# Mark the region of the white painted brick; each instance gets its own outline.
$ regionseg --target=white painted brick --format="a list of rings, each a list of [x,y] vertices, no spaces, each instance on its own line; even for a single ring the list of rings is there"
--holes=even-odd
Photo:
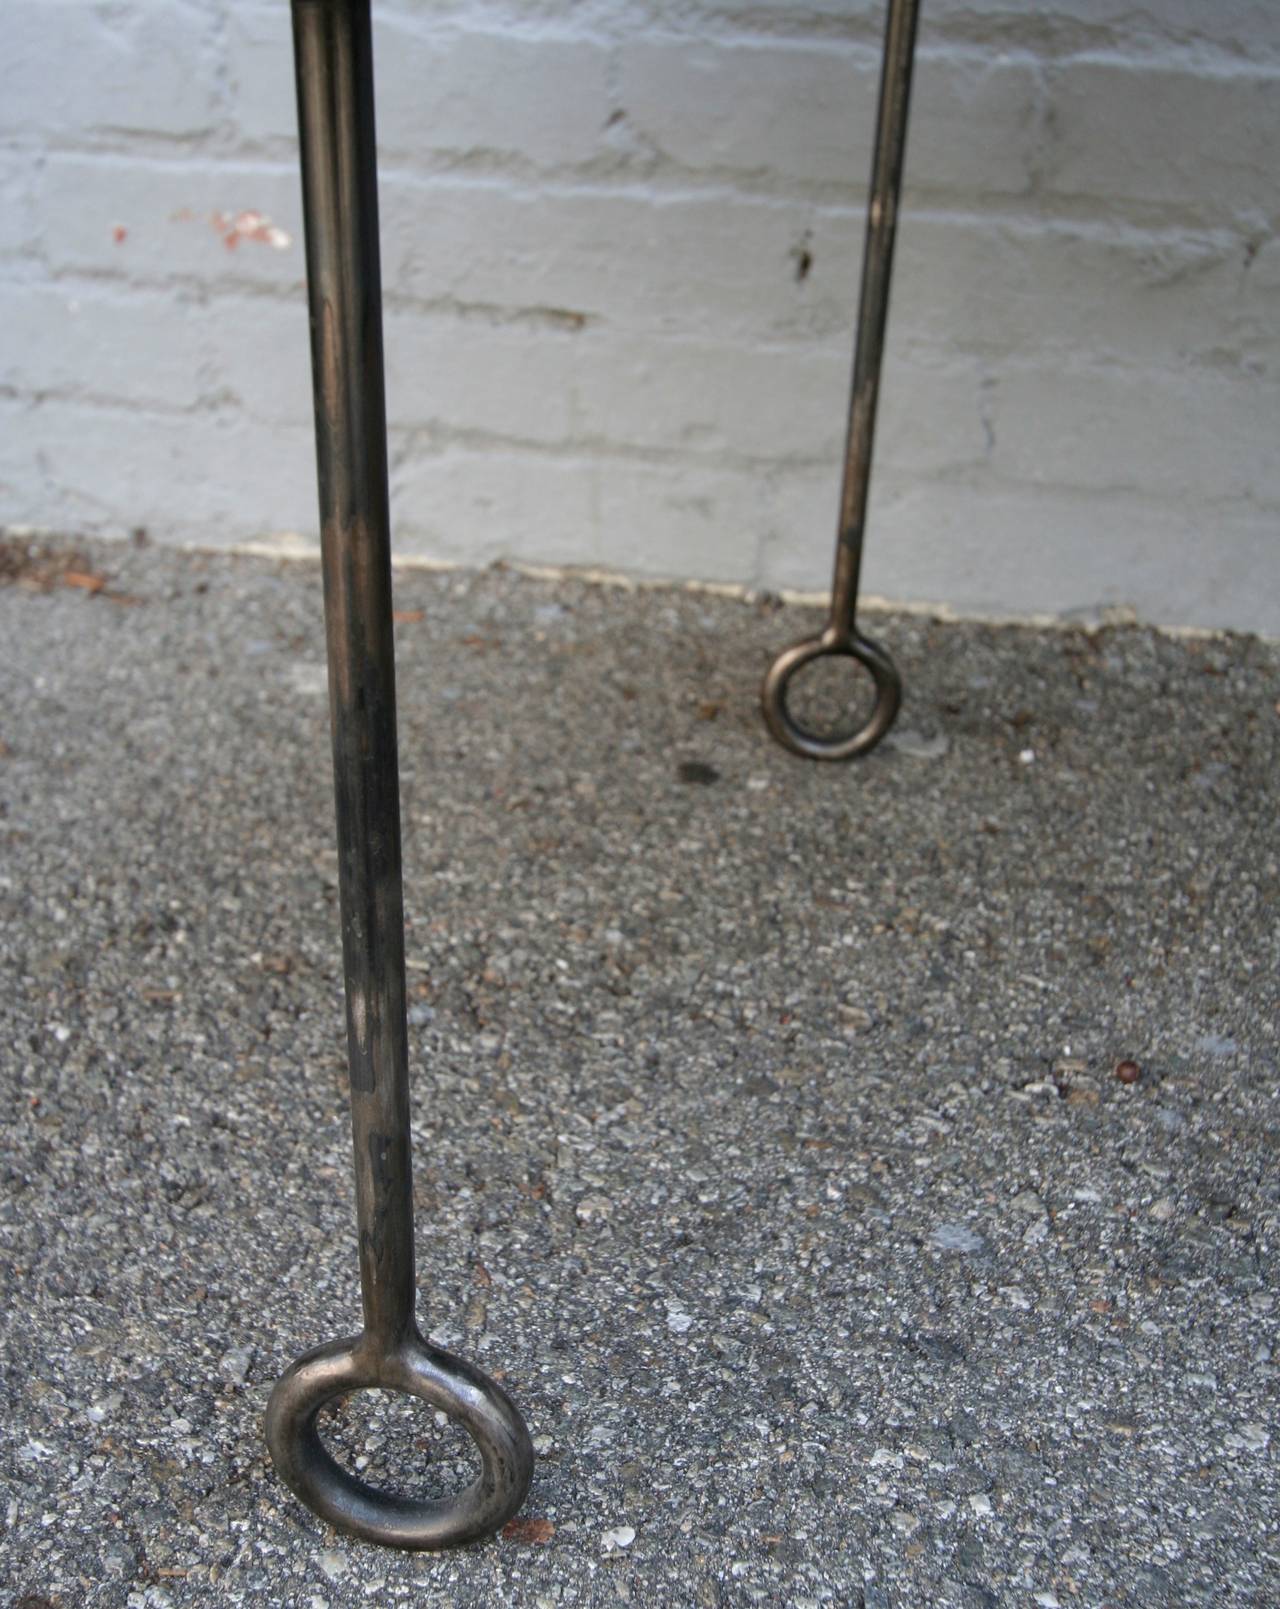
[[[564,443],[573,436],[572,379],[577,358],[570,348],[574,338],[560,333],[487,327],[482,321],[444,321],[407,312],[389,316],[386,331],[389,406],[399,426],[426,426],[548,444]]]
[[[989,454],[990,444],[986,421],[987,399],[981,366],[952,359],[949,365],[919,365],[900,355],[886,354],[876,436],[876,467],[922,478],[946,474],[982,463]],[[830,458],[835,471],[842,461],[844,439]]]
[[[808,204],[756,199],[578,188],[548,190],[445,179],[425,184],[390,183],[384,187],[383,231],[384,267],[391,288],[429,300],[442,296],[501,307],[559,309],[631,328],[700,334],[712,331],[764,339],[811,329],[823,292],[812,285],[796,285],[793,250],[819,215]],[[849,279],[839,287],[845,328],[849,324],[857,277],[852,254],[860,226],[850,214],[841,228],[848,249]]]
[[[692,452],[779,463],[824,461],[834,465],[843,453],[852,349],[740,351],[731,346],[689,342],[647,343],[631,340],[606,353],[603,363],[584,346],[575,389],[578,433],[612,444],[633,443],[661,450]],[[920,472],[936,473],[982,460],[987,444],[981,418],[980,377],[977,365],[928,366],[892,359],[886,364],[878,439],[882,452]]]
[[[732,332],[762,338],[826,329],[848,330],[856,294],[856,215],[763,199],[652,195],[590,187],[554,188],[449,177],[414,183],[391,177],[382,184],[383,271],[387,293],[512,309],[545,308],[642,329]],[[304,270],[298,180],[293,172],[271,164],[162,162],[59,156],[49,158],[39,195],[45,253],[54,267],[146,277],[177,275],[208,283],[300,290]],[[829,270],[797,286],[791,252],[810,222],[821,226],[823,246],[838,234],[846,265],[832,307],[823,306]],[[229,252],[213,219],[258,211],[284,227],[292,242],[285,251],[248,239]]]
[[[1169,233],[1155,236],[1119,231],[1047,230],[1027,221],[1017,223],[931,216],[905,219],[901,228],[890,320],[890,351],[921,342],[934,351],[956,346],[999,362],[1007,355],[1040,356],[1074,362],[1086,356],[1141,371],[1204,367],[1237,375],[1280,375],[1280,250],[1274,241],[1255,253],[1237,236]]]
[[[562,444],[573,435],[572,390],[576,358],[569,350],[570,340],[562,333],[493,326],[480,319],[462,320],[431,313],[389,310],[383,314],[389,421],[399,431],[432,427],[449,434],[474,433],[537,443]],[[302,297],[295,300],[257,298],[219,304],[217,317],[226,335],[217,365],[220,381],[253,418],[266,422],[303,423],[312,417],[308,322]]]
[[[214,360],[218,386],[233,406],[240,406],[255,424],[304,426],[313,419],[309,322],[305,293],[300,289],[295,297],[217,297],[211,301],[211,317],[220,334]]]
[[[1247,68],[1211,73],[1160,64],[1080,59],[1053,69],[1048,76],[1048,112],[1043,174],[1045,190],[1058,197],[1096,200],[1114,217],[1130,202],[1172,207],[1205,223],[1228,221],[1241,214],[1273,215],[1280,201],[1280,74]]]
[[[883,27],[883,0],[770,0],[763,5],[757,0],[715,0],[707,5],[691,6],[687,0],[644,0],[643,17],[647,24],[665,30],[703,34],[710,31],[776,33],[785,37],[819,31],[825,38],[833,33],[832,24],[850,25],[860,31]],[[638,32],[642,18],[636,17]]]
[[[1272,504],[1280,521],[1280,386],[1200,375],[1193,381],[1096,370],[1072,373],[1025,370],[999,374],[989,394],[995,440],[990,461],[999,475],[1031,485],[1068,486],[1116,492],[1150,491],[1163,498],[1186,498],[1210,504],[1238,498]]]
[[[32,403],[0,397],[0,526],[27,525],[51,528],[60,523],[59,500],[47,485],[35,439],[36,408]],[[74,531],[78,527],[71,525],[65,528]]]
[[[700,467],[613,463],[598,459],[556,459],[501,451],[455,452],[421,459],[394,474],[393,517],[397,553],[484,564],[498,557],[538,555],[542,562],[618,568],[621,554],[627,571],[651,578],[686,574],[689,551],[697,551],[705,579],[732,580],[754,570],[757,550],[769,527],[767,483],[759,475]]]
[[[486,0],[390,0],[375,8],[396,547],[438,557],[589,563],[646,573],[823,587],[829,577],[883,0],[629,0],[587,9]],[[1273,447],[1280,418],[1280,245],[1273,234],[1279,165],[1280,7],[1268,0],[1049,0],[930,0],[924,13],[873,493],[867,584],[874,590],[995,611],[1133,603],[1153,618],[1280,629],[1280,501]],[[1,405],[0,517],[84,531],[148,524],[160,538],[222,542],[315,523],[314,462],[287,6],[187,0],[12,0],[0,87],[0,382],[42,406]],[[239,213],[265,214],[292,237],[288,250],[225,234]],[[615,103],[627,119],[601,134]]]
[[[758,570],[758,555],[771,528],[772,491],[769,478],[750,472],[724,472],[668,466],[629,465],[605,477],[600,498],[602,543],[607,538],[608,552],[628,555],[627,568],[640,576],[680,577],[686,572],[689,554],[696,551],[705,567],[703,579],[728,583]]]
[[[887,487],[883,477],[874,499],[862,576],[866,595],[931,602],[965,613],[1008,615],[1052,611],[1091,614],[1108,605],[1132,607],[1147,621],[1275,633],[1274,599],[1258,580],[1276,572],[1277,516],[1246,508],[1216,510],[1142,496],[1003,489],[991,480],[971,486],[934,483]],[[795,476],[779,488],[780,531],[765,544],[762,578],[771,587],[820,592],[829,585],[832,555],[830,486],[823,480]]]
[[[1172,48],[1228,50],[1253,60],[1280,57],[1280,23],[1273,0],[1149,0],[1047,0],[1030,7],[1025,0],[928,0],[921,13],[920,35],[923,45],[942,39],[1052,53],[1083,48],[1129,48],[1153,52]],[[714,0],[713,4],[692,8],[686,0],[645,0],[644,14],[636,19],[638,29],[653,25],[700,35],[710,28],[804,37],[879,39],[883,28],[884,0],[739,0]]]
[[[496,152],[544,166],[581,164],[594,156],[609,112],[606,88],[607,52],[599,43],[543,33],[534,37],[433,26],[423,19],[399,17],[375,10],[374,43],[379,152],[383,163],[403,158]],[[238,126],[252,139],[294,138],[296,126],[291,36],[287,9],[274,7],[237,7],[230,19],[229,56],[236,91],[234,109]]]
[[[535,454],[455,449],[443,454],[418,457],[392,471],[393,550],[398,554],[480,565],[508,555],[554,564],[597,565],[607,562],[602,553],[598,500],[600,483],[608,467],[598,460],[558,460]]]
[[[1023,194],[1030,186],[1034,130],[1038,115],[1040,88],[1037,73],[1028,62],[989,52],[958,54],[921,51],[914,78],[904,183],[906,198],[920,189],[978,196]]]
[[[1029,8],[1023,0],[932,0],[922,17],[922,33],[958,34],[996,44],[1013,42],[1024,48],[1129,48],[1153,53],[1174,48],[1202,50],[1208,47],[1234,52],[1253,60],[1280,56],[1280,23],[1272,0],[1150,0],[1135,5],[1132,0],[1055,0]]]
[[[510,308],[554,307],[640,332],[711,333],[745,343],[782,339],[851,342],[861,225],[853,211],[753,200],[682,197],[665,201],[587,190],[549,192],[447,179],[424,185],[391,182],[384,186],[384,260],[389,291]],[[1278,336],[1276,287],[1249,260],[1247,246],[1228,237],[1083,235],[971,218],[906,213],[902,223],[890,331],[895,347],[918,341],[995,353],[1056,344],[1083,352],[1094,347],[1121,362],[1274,362]],[[302,264],[296,183],[290,172],[233,165],[215,167],[51,158],[40,205],[48,257],[58,267],[280,287],[300,295]],[[249,240],[230,253],[210,218],[249,208],[280,220],[294,238],[286,252]],[[812,269],[798,285],[791,250],[807,227]],[[116,244],[115,226],[128,226],[127,239]]]
[[[880,67],[879,48],[784,48],[766,40],[731,45],[638,39],[622,47],[620,106],[645,140],[686,169],[780,176],[809,183],[835,183],[864,191],[869,169]],[[1035,116],[1037,80],[1030,64],[974,52],[921,52],[917,65],[908,166],[911,187],[991,194],[1021,193],[1030,187],[1033,148],[1027,137]]]
[[[389,419],[401,431],[429,427],[443,435],[466,433],[553,447],[635,449],[769,461],[835,461],[843,447],[852,344],[819,348],[745,348],[732,343],[644,338],[602,329],[576,335],[400,311],[384,318]],[[983,370],[974,359],[949,366],[891,357],[886,372],[880,448],[893,461],[931,474],[981,460],[986,450],[981,393]],[[258,420],[303,423],[311,417],[306,320],[301,304],[263,298],[217,305],[213,320],[223,339],[212,363],[220,385]]]
[[[384,266],[389,292],[512,309],[557,308],[623,329],[731,337],[747,355],[757,340],[817,341],[834,354],[851,346],[861,225],[854,211],[754,200],[681,197],[664,201],[606,191],[551,192],[447,179],[428,184],[384,184]],[[1083,233],[958,215],[908,213],[902,219],[890,325],[891,351],[921,341],[940,352],[952,347],[996,355],[1022,349],[1097,352],[1134,366],[1191,362],[1275,365],[1280,344],[1280,289],[1265,270],[1277,249],[1264,241],[1259,252],[1228,235],[1138,236],[1123,231]],[[240,284],[303,293],[297,180],[289,170],[228,163],[216,166],[52,157],[37,195],[46,255],[55,268],[153,278],[175,275],[217,286]],[[269,214],[289,231],[293,244],[284,252],[252,240],[229,252],[211,218],[249,209]],[[807,227],[813,268],[798,284],[791,250]]]
[[[573,437],[572,385],[578,358],[571,348],[577,338],[557,332],[491,327],[480,321],[443,320],[409,313],[393,313],[386,321],[388,402],[398,426],[480,433],[498,438],[552,445],[568,442]]]
[[[7,256],[34,251],[38,236],[32,183],[37,160],[28,153],[0,152],[0,255]]]
[[[545,444],[635,448],[760,459],[813,458],[836,449],[841,430],[846,363],[801,351],[749,351],[709,342],[645,339],[603,331],[572,336],[432,327],[411,317],[398,317],[389,322],[389,390],[399,422],[447,424]]]
[[[539,204],[532,193],[449,185],[393,188],[384,211],[385,262],[391,287],[428,299],[445,295],[502,307],[557,307],[642,334],[652,331],[732,339],[745,351],[762,340],[851,346],[861,245],[861,218],[851,210],[700,196],[651,201],[642,196],[550,194]],[[1280,345],[1280,297],[1248,257],[1253,245],[1228,235],[1138,236],[1125,232],[1076,232],[963,215],[908,213],[901,223],[889,342],[998,353],[1055,347],[1145,366],[1186,361],[1249,366],[1275,361]],[[804,239],[813,264],[803,284],[796,281],[793,248]]]
[[[296,140],[298,131],[291,22],[287,7],[233,4],[227,19],[227,60],[231,91],[231,112],[238,132],[250,141]],[[380,78],[383,65],[381,55],[375,51],[375,75]],[[376,121],[383,122],[380,107]]]
[[[85,0],[5,0],[0,57],[0,128],[28,136],[40,130],[56,134],[62,141],[71,136],[124,131],[165,136],[188,136],[210,130],[216,121],[216,75],[206,36],[208,27],[207,8],[174,0],[136,0],[108,7]]]
[[[211,328],[206,311],[181,294],[106,293],[90,283],[75,285],[22,284],[5,287],[5,340],[0,349],[0,384],[25,392],[76,394],[153,406],[190,407],[211,398],[217,353],[225,336]]]
[[[53,268],[152,280],[176,276],[218,285],[233,284],[301,291],[305,270],[301,237],[299,180],[293,168],[193,161],[185,162],[57,155],[50,157],[36,190],[44,253]],[[239,238],[233,249],[227,246],[228,220],[255,212],[285,228],[291,243],[284,251],[258,240]]]
[[[384,341],[389,421],[399,432],[432,429],[447,436],[479,434],[501,439],[562,446],[575,435],[574,385],[581,361],[571,349],[575,339],[560,332],[490,324],[482,319],[458,319],[433,313],[387,310],[384,314]],[[219,307],[219,318],[229,336],[217,366],[222,383],[251,416],[265,422],[304,423],[312,414],[307,320],[303,303],[260,297]],[[596,362],[606,360],[608,341]]]
[[[389,23],[379,79],[380,142],[389,155],[410,156],[428,151],[502,153],[542,166],[573,165],[594,157],[609,111],[606,87],[607,52],[590,41],[549,38],[534,40],[490,34],[457,34],[439,38],[392,30]]]
[[[312,529],[316,526],[314,435],[310,430],[275,428],[268,432],[238,417],[209,413],[181,416],[55,401],[33,406],[5,405],[0,423],[0,486],[6,522],[32,523],[65,531],[116,534],[144,525],[157,540],[229,545],[266,531]]]
[[[638,134],[663,154],[686,169],[786,175],[826,183],[863,184],[874,125],[874,102],[879,65],[873,50],[780,48],[761,42],[729,44],[639,37],[624,43],[620,53],[619,107]]]
[[[695,340],[660,340],[628,336],[575,342],[570,398],[576,438],[661,450],[762,460],[813,459],[837,450],[842,436],[849,363],[847,354],[789,349],[764,349]]]

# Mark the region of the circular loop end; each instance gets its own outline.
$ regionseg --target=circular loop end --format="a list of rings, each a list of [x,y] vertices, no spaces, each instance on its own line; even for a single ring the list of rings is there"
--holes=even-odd
[[[389,1350],[378,1349],[364,1336],[329,1343],[296,1360],[276,1384],[266,1412],[266,1437],[273,1462],[282,1480],[308,1508],[340,1530],[367,1541],[409,1549],[438,1549],[479,1539],[497,1530],[520,1509],[532,1478],[533,1452],[528,1432],[516,1407],[503,1389],[471,1365],[413,1335]],[[472,1436],[481,1460],[481,1473],[466,1489],[444,1499],[414,1499],[381,1492],[340,1467],[321,1442],[316,1422],[321,1407],[335,1397],[371,1387],[413,1395],[457,1421]]]
[[[778,656],[767,673],[762,688],[762,709],[769,731],[781,745],[804,757],[822,760],[848,760],[865,754],[878,744],[892,726],[901,704],[902,685],[899,673],[888,653],[877,643],[856,633],[844,638],[829,629],[821,635],[793,645]],[[877,691],[870,718],[854,733],[828,738],[805,727],[793,717],[788,705],[788,689],[795,674],[812,662],[827,657],[854,658],[870,672]]]

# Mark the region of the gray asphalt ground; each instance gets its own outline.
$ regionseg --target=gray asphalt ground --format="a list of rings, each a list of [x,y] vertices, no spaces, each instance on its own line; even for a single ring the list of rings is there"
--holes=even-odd
[[[430,1334],[501,1375],[526,1412],[539,1454],[526,1522],[512,1536],[443,1556],[403,1556],[340,1539],[299,1507],[268,1467],[260,1427],[271,1382],[297,1352],[356,1327],[357,1304],[319,575],[313,567],[105,546],[54,559],[8,544],[0,589],[0,1065],[5,1103],[0,1583],[12,1605],[527,1605],[1204,1606],[1280,1604],[1275,1256],[1278,1225],[1277,798],[1280,650],[1249,639],[1192,642],[1121,628],[1056,632],[877,618],[909,682],[899,738],[853,769],[798,762],[766,739],[754,699],[769,654],[810,625],[808,612],[673,591],[626,592],[511,575],[400,575],[397,586],[421,1316]],[[415,1406],[366,1395],[334,1413],[328,1439],[371,1478],[421,1492],[448,1488],[464,1450]]]

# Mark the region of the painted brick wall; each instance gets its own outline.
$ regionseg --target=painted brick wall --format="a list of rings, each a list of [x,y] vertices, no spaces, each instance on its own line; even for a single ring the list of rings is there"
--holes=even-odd
[[[878,63],[882,8],[861,0],[391,0],[375,6],[395,538],[400,554],[483,563],[498,556],[810,591],[827,585]],[[1253,0],[925,0],[865,582],[872,593],[975,612],[1085,612],[1128,603],[1148,620],[1280,631],[1280,5]],[[314,535],[315,507],[288,9],[283,0],[6,0],[0,101],[0,521],[75,532],[147,530],[159,541],[228,544]]]

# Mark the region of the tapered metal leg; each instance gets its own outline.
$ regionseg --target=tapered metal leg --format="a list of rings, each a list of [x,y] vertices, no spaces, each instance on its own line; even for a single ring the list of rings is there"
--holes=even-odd
[[[871,750],[891,727],[901,702],[901,679],[887,651],[857,631],[856,614],[875,425],[907,126],[919,0],[889,0],[865,243],[859,315],[829,622],[819,635],[791,646],[773,662],[762,688],[763,713],[770,730],[780,743],[807,758],[847,760]],[[812,661],[830,656],[854,658],[872,674],[877,698],[868,721],[856,731],[830,738],[808,730],[792,716],[787,701],[789,685],[797,672]]]
[[[476,1369],[425,1342],[416,1328],[401,861],[372,63],[369,0],[292,0],[303,180],[352,1114],[364,1329],[360,1335],[320,1347],[294,1363],[275,1387],[267,1410],[266,1435],[276,1469],[301,1500],[338,1528],[372,1541],[412,1548],[434,1548],[478,1538],[497,1528],[520,1507],[530,1483],[533,1450],[518,1411],[504,1391]],[[381,1493],[343,1470],[321,1445],[315,1420],[323,1404],[336,1396],[372,1386],[414,1394],[462,1423],[475,1440],[483,1468],[472,1485],[452,1498],[424,1502]]]

